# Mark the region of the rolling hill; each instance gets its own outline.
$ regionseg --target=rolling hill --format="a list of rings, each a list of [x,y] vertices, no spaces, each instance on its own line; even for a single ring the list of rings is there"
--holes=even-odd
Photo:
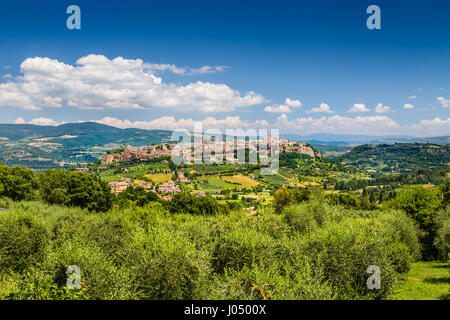
[[[448,169],[450,164],[450,144],[415,143],[402,143],[394,144],[362,145],[354,147],[351,151],[335,158],[344,165],[348,165],[363,170],[369,170],[381,172],[406,173],[420,169],[427,170]]]
[[[93,122],[71,123],[58,126],[42,126],[23,124],[0,124],[0,162],[10,165],[22,165],[37,169],[42,169],[61,166],[66,166],[78,163],[94,161],[105,152],[124,145],[144,146],[149,144],[170,141],[171,131],[159,130],[127,129],[121,129]]]

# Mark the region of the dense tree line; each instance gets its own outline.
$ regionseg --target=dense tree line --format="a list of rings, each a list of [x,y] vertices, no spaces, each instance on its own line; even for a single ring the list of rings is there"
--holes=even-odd
[[[73,206],[95,211],[108,211],[111,207],[114,200],[109,187],[106,182],[95,176],[80,172],[74,172],[61,169],[52,169],[40,173],[36,173],[30,169],[18,166],[11,168],[5,165],[0,164],[0,196],[5,196],[15,201],[26,200],[41,200],[47,203],[68,206]]]
[[[444,144],[441,145],[424,143],[397,143],[395,144],[363,145],[357,146],[349,152],[336,158],[337,160],[360,169],[364,169],[380,167],[384,167],[386,172],[391,172],[395,170],[405,173],[409,171],[422,168],[427,170],[446,169],[450,160],[450,144]]]
[[[401,174],[395,175],[391,174],[387,175],[383,175],[379,174],[375,175],[370,179],[354,179],[347,181],[336,181],[335,186],[335,190],[347,190],[349,191],[361,189],[370,186],[380,186],[384,185],[396,188],[406,185],[427,184],[433,184],[438,185],[443,183],[446,181],[446,177],[448,170],[427,171],[420,169],[415,172],[410,174]]]

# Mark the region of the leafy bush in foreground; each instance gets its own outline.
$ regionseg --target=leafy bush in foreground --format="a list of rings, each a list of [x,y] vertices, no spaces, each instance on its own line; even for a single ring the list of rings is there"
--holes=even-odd
[[[43,225],[34,217],[26,213],[21,215],[16,215],[2,214],[0,217],[0,269],[10,271],[20,272],[43,259],[43,252],[48,240],[48,235]]]
[[[258,216],[249,216],[244,211],[227,214],[188,214],[177,211],[172,213],[160,202],[151,202],[140,208],[111,210],[103,213],[95,213],[85,209],[51,206],[37,202],[14,202],[9,204],[9,212],[0,214],[0,299],[376,299],[388,297],[400,273],[406,272],[418,253],[417,229],[411,219],[403,213],[395,211],[369,211],[345,210],[313,199],[309,202],[286,207],[281,214],[262,209]],[[381,267],[382,290],[367,290],[366,281],[369,275],[365,272],[370,264]],[[80,266],[82,279],[80,290],[68,290],[65,285],[67,278],[66,269],[71,265]]]
[[[450,259],[450,210],[447,206],[446,210],[442,210],[436,217],[437,233],[434,244],[437,248],[439,252],[439,257],[442,261],[446,261]]]

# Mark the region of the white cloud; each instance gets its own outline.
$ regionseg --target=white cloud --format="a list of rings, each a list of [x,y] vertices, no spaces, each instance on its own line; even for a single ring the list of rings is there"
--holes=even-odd
[[[446,119],[441,119],[437,117],[435,119],[429,120],[421,120],[418,125],[414,125],[415,128],[431,127],[440,126],[446,126],[450,125],[450,118]]]
[[[12,81],[0,84],[0,105],[16,107],[32,110],[39,110],[45,107],[58,107],[65,105],[82,109],[101,109],[110,108],[133,109],[152,109],[156,108],[169,109],[173,111],[179,110],[185,112],[232,112],[238,108],[256,105],[266,102],[263,96],[251,91],[243,95],[224,84],[216,84],[199,81],[182,86],[171,83],[164,83],[162,79],[154,74],[158,71],[169,70],[177,74],[194,73],[206,73],[212,70],[224,70],[226,66],[208,67],[188,70],[171,65],[161,65],[145,63],[140,59],[131,60],[120,57],[111,60],[102,55],[91,54],[77,60],[76,65],[72,66],[49,58],[28,58],[21,65],[22,76],[15,77]]]
[[[16,124],[28,124],[46,126],[55,126],[59,124],[52,119],[44,117],[35,118],[29,121],[25,121],[24,118],[20,117],[19,117],[13,122]]]
[[[290,113],[291,111],[290,107],[286,105],[274,105],[272,106],[266,106],[264,110],[265,112],[272,113]]]
[[[2,78],[5,79],[9,79],[13,78],[11,74],[7,73],[8,74],[3,75]]]
[[[303,134],[307,134],[324,132],[328,132],[346,134],[385,134],[386,132],[398,130],[399,126],[398,123],[386,116],[378,116],[380,115],[363,117],[359,116],[355,117],[347,117],[336,115],[326,117],[314,118],[310,117],[304,118],[300,118],[288,120],[286,113],[277,118],[276,126],[285,130],[295,131]]]
[[[227,66],[204,66],[196,69],[192,68],[185,74],[188,75],[205,74],[210,73],[214,73],[218,71],[223,71],[229,67]]]
[[[426,136],[449,135],[450,125],[450,118],[446,119],[437,118],[430,120],[421,120],[418,124],[410,125],[400,125],[394,120],[386,116],[367,116],[347,117],[338,115],[324,116],[316,118],[310,117],[297,118],[290,120],[286,114],[282,114],[272,123],[262,119],[254,121],[248,120],[243,120],[238,116],[229,116],[222,119],[218,119],[214,117],[207,117],[199,121],[202,123],[203,130],[214,129],[219,129],[223,131],[227,129],[279,129],[283,132],[294,132],[300,134],[325,133],[344,134],[362,134],[375,135],[398,134],[410,134],[418,136]],[[123,120],[111,117],[105,117],[100,120],[91,120],[95,122],[124,129],[129,128],[137,128],[151,130],[159,129],[168,130],[184,129],[190,131],[194,131],[194,124],[195,120],[191,118],[183,118],[177,119],[172,116],[166,116],[147,121],[137,121]],[[51,126],[63,124],[64,122],[58,123],[52,119],[43,117],[25,121],[24,118],[20,117],[15,120],[15,124],[25,124],[46,125]]]
[[[275,104],[270,106],[266,106],[264,110],[265,112],[272,113],[288,113],[292,112],[292,108],[298,108],[302,107],[302,104],[300,100],[296,100],[288,98],[285,99],[285,104]]]
[[[334,113],[329,106],[325,103],[321,103],[319,107],[317,108],[313,108],[309,111],[305,112],[308,113]]]
[[[19,117],[13,122],[16,124],[26,124],[26,121],[23,119],[25,118]]]
[[[411,126],[416,130],[413,132],[420,134],[424,136],[450,135],[450,118],[445,119],[441,119],[437,117],[431,120],[422,120],[416,125]]]
[[[293,107],[301,107],[302,105],[302,104],[300,100],[291,100],[290,98],[286,98],[285,100],[285,104],[288,106]]]
[[[446,108],[450,106],[450,100],[446,99],[445,98],[441,96],[442,97],[438,97],[437,99],[441,104],[442,106]]]
[[[228,128],[233,129],[239,128],[246,129],[252,128],[255,129],[263,128],[272,129],[279,129],[285,132],[312,133],[327,132],[357,134],[385,134],[390,131],[394,132],[400,128],[397,122],[385,116],[349,117],[334,115],[328,117],[324,116],[318,118],[308,117],[289,120],[286,114],[281,114],[274,123],[270,123],[265,120],[259,120],[255,121],[243,120],[238,116],[230,116],[223,119],[217,119],[213,117],[208,117],[201,120],[202,124],[204,130],[214,128],[224,130]],[[108,117],[94,121],[96,122],[125,129],[125,128],[158,129],[172,130],[179,129],[193,130],[194,126],[194,120],[190,118],[187,119],[183,118],[177,119],[171,116],[168,116],[148,121],[139,121],[121,120],[116,118]]]
[[[370,112],[370,109],[365,106],[365,104],[359,103],[355,104],[346,112],[351,113],[368,112]]]
[[[414,105],[410,104],[404,104],[403,109],[413,109],[414,107]]]
[[[168,130],[185,129],[189,131],[193,129],[195,120],[182,118],[177,120],[174,116],[166,116],[148,121],[138,121],[122,120],[110,117],[106,117],[100,120],[93,120],[96,122],[124,129],[129,128],[137,128],[151,130],[157,129]],[[202,120],[201,119],[203,130],[212,129],[228,129],[244,128],[242,129],[252,128],[256,129],[263,128],[267,128],[270,124],[265,120],[257,120],[255,121],[241,120],[239,116],[229,116],[223,119],[217,119],[213,117],[207,117]]]
[[[389,106],[385,106],[381,103],[378,103],[375,108],[375,112],[380,114],[389,112],[390,111],[390,107]]]
[[[412,95],[412,96],[407,97],[410,99],[415,99],[418,97],[416,95]]]
[[[310,117],[297,118],[290,120],[286,114],[281,114],[274,122],[270,123],[265,120],[259,120],[255,121],[243,120],[238,116],[231,116],[221,119],[217,119],[213,117],[208,117],[201,120],[202,124],[204,130],[211,129],[235,129],[239,128],[246,129],[257,129],[261,128],[272,129],[279,129],[283,132],[294,132],[300,134],[324,133],[345,134],[362,134],[375,135],[398,134],[406,134],[427,136],[440,135],[446,135],[450,134],[449,129],[450,119],[442,119],[436,118],[432,120],[423,120],[414,125],[400,125],[394,120],[384,115],[348,117],[338,115],[324,116],[316,118]],[[166,116],[160,118],[148,121],[139,121],[121,120],[116,118],[106,117],[96,122],[120,128],[162,129],[169,130],[182,129],[193,130],[194,126],[194,120],[190,118],[186,119],[183,118],[177,119],[171,116]]]
[[[218,72],[223,71],[229,68],[228,66],[203,66],[199,68],[178,67],[173,64],[161,64],[147,63],[143,63],[144,71],[149,72],[152,74],[159,72],[163,72],[168,71],[178,75],[192,75],[203,74],[214,73]]]
[[[4,66],[5,71],[6,70],[11,68],[11,66],[9,65],[5,65],[7,66]]]

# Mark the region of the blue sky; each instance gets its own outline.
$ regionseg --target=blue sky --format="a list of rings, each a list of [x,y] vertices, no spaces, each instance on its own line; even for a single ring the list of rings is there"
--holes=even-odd
[[[450,31],[450,3],[446,1],[249,1],[80,1],[16,1],[1,1],[0,10],[0,122],[48,124],[93,120],[122,127],[162,128],[189,127],[193,120],[204,120],[204,125],[214,127],[279,128],[286,132],[305,134],[322,132],[362,134],[404,134],[426,136],[450,134],[450,43],[447,39]],[[76,3],[81,9],[81,30],[68,30],[66,26],[66,7]],[[366,8],[374,3],[381,8],[381,30],[369,30],[366,26]]]

